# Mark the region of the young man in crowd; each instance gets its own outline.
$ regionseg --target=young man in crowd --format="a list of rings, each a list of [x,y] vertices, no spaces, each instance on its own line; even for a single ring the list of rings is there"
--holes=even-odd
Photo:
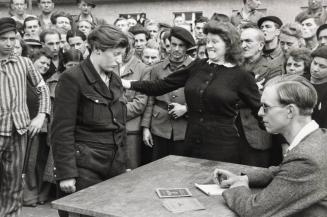
[[[311,64],[311,67],[310,72],[311,76],[310,80],[317,92],[318,96],[318,100],[317,105],[314,110],[312,117],[319,125],[322,128],[327,128],[327,46],[322,46],[318,48],[312,53],[313,60]]]
[[[325,23],[327,20],[327,14],[323,6],[323,1],[321,0],[308,0],[308,8],[305,10],[301,12],[296,16],[295,21],[301,23],[301,21],[302,17],[307,16],[313,17],[319,19],[320,21],[320,23]]]
[[[283,25],[280,31],[279,42],[280,40],[280,45],[285,57],[288,56],[289,52],[291,49],[303,47],[305,42],[302,36],[302,29],[300,24],[296,23],[288,23],[284,25]]]
[[[66,39],[70,47],[75,49],[80,50],[83,56],[83,59],[86,59],[89,55],[90,53],[87,48],[87,39],[84,33],[79,30],[75,29],[77,30],[70,30],[67,32]]]
[[[302,34],[305,41],[306,48],[311,49],[309,50],[313,51],[319,46],[316,34],[318,27],[322,24],[320,20],[320,19],[308,16],[305,16],[300,19],[300,22],[302,26]]]
[[[116,19],[114,23],[115,27],[116,26],[124,32],[126,32],[124,33],[128,32],[129,26],[128,28],[128,23],[127,19],[123,17],[120,17]]]
[[[204,39],[205,37],[204,32],[203,34],[203,29],[204,25],[208,22],[208,18],[206,17],[201,17],[196,20],[195,21],[194,26],[195,24],[194,28],[194,32],[195,40],[197,43],[200,39]]]
[[[154,97],[150,97],[148,103],[146,110],[144,113],[142,122],[143,130],[143,140],[147,146],[153,147],[153,161],[171,154],[183,155],[184,149],[185,149],[184,142],[186,127],[187,122],[185,118],[185,114],[187,110],[184,93],[184,88],[180,88],[165,95]],[[151,70],[151,80],[161,79],[175,71],[186,67],[193,61],[186,53],[187,49],[196,45],[193,37],[190,32],[180,27],[175,26],[171,30],[169,39],[171,45],[168,58],[154,66]]]
[[[11,6],[14,10],[14,16],[12,16],[12,17],[15,21],[20,23],[22,25],[24,21],[27,17],[33,16],[26,13],[27,5],[27,0],[10,0],[10,4]]]
[[[39,40],[39,35],[41,31],[41,24],[38,18],[34,17],[27,17],[24,21],[23,25],[24,31],[24,39],[32,39]]]
[[[297,75],[294,76],[281,78],[266,87],[263,92],[261,99],[262,105],[258,113],[263,119],[267,132],[274,134],[283,134],[289,145],[283,160],[279,166],[262,169],[258,168],[245,170],[240,176],[228,171],[219,169],[214,170],[214,180],[217,180],[217,176],[224,176],[227,178],[220,183],[222,187],[227,188],[222,195],[228,206],[241,217],[267,216],[327,216],[327,193],[326,189],[327,183],[327,151],[326,147],[327,133],[325,129],[321,129],[317,123],[311,119],[312,112],[317,103],[317,94],[313,86],[304,78]],[[251,192],[250,187],[259,187],[261,189],[253,193]]]
[[[41,25],[42,29],[46,29],[51,28],[52,24],[50,19],[53,11],[54,11],[55,4],[54,4],[53,0],[38,0],[38,7],[40,8],[41,12],[41,13],[38,18],[39,18]]]
[[[252,23],[257,23],[260,18],[264,16],[265,15],[257,10],[258,8],[261,4],[261,0],[243,0],[243,8],[239,11],[234,12],[231,18],[231,21],[234,26],[239,27],[239,25],[251,22]]]
[[[320,26],[319,27],[317,30],[316,35],[318,40],[319,46],[322,46],[327,45],[327,24],[324,24]]]
[[[0,18],[0,60],[1,64],[0,81],[0,105],[1,109],[0,126],[0,187],[0,216],[5,217],[17,217],[20,212],[22,204],[22,195],[23,191],[22,180],[22,170],[27,139],[27,134],[32,137],[39,132],[47,115],[50,115],[50,100],[49,91],[41,76],[34,67],[30,59],[16,56],[12,53],[16,39],[16,23],[14,19],[10,18]],[[26,90],[27,79],[29,79],[38,91],[39,104],[37,116],[31,122],[29,117],[26,99],[27,89]]]
[[[73,25],[73,21],[72,18],[70,14],[62,11],[58,11],[58,12],[53,13],[50,18],[54,28],[61,28],[67,32],[67,31],[72,29],[73,28],[72,23]]]
[[[86,20],[90,22],[94,27],[98,25],[100,25],[107,24],[107,23],[104,19],[100,19],[93,15],[92,12],[92,8],[93,10],[96,6],[95,1],[93,0],[78,0],[77,3],[78,3],[78,7],[80,11],[79,15],[77,15],[73,17],[74,21],[74,23],[77,23],[82,20]]]
[[[134,38],[134,44],[135,54],[140,60],[144,48],[146,44],[150,37],[150,35],[148,31],[142,26],[141,25],[137,25],[132,27],[129,29],[129,32],[133,34]]]

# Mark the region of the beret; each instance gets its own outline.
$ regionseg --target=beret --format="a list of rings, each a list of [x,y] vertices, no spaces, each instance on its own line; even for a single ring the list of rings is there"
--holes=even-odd
[[[147,29],[142,26],[143,25],[138,24],[137,25],[130,27],[128,31],[134,35],[134,36],[138,34],[145,34],[147,41],[150,37],[150,35]]]
[[[326,29],[327,29],[327,24],[324,24],[320,26],[319,27],[316,32],[317,39],[319,36],[320,32]]]
[[[311,55],[313,57],[320,57],[326,59],[327,59],[327,46],[320,46],[322,47],[318,47]]]
[[[170,36],[173,36],[181,40],[185,43],[187,44],[187,48],[189,48],[195,46],[195,41],[191,33],[187,30],[181,27],[175,26],[171,28]]]
[[[265,16],[267,17],[263,17],[258,20],[257,24],[260,29],[260,25],[261,26],[263,22],[267,21],[271,21],[279,25],[280,28],[283,24],[283,23],[280,18],[279,18],[275,16]]]
[[[5,18],[0,18],[0,35],[11,31],[17,32],[16,23],[17,22],[13,19],[9,17],[3,17]]]

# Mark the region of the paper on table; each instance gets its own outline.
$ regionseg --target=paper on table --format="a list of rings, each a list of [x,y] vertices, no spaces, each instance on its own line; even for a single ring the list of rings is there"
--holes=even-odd
[[[195,186],[200,190],[206,194],[210,196],[211,195],[222,195],[222,194],[225,189],[222,188],[216,184],[199,184],[195,183]]]
[[[173,213],[179,213],[188,211],[203,210],[206,208],[195,198],[175,198],[173,199],[167,199],[162,202],[162,203],[165,208]]]

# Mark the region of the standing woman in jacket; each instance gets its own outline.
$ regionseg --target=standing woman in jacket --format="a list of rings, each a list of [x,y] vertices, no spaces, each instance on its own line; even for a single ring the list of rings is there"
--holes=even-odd
[[[67,70],[62,74],[56,88],[56,97],[54,103],[54,118],[52,126],[52,140],[54,163],[54,176],[58,184],[59,197],[85,188],[103,181],[121,173],[125,172],[125,153],[123,152],[126,139],[126,131],[125,127],[126,117],[126,104],[123,98],[123,87],[120,79],[116,72],[128,45],[128,41],[127,36],[116,27],[109,25],[102,25],[95,28],[90,34],[88,38],[88,42],[92,51],[89,57],[78,65]],[[68,216],[67,213],[59,212],[60,216]]]
[[[185,86],[185,96],[188,107],[188,125],[185,140],[185,145],[188,146],[184,154],[186,156],[237,163],[240,162],[240,139],[237,131],[235,127],[235,119],[238,112],[237,105],[240,100],[244,101],[252,110],[256,115],[260,105],[260,95],[256,84],[253,75],[248,72],[244,71],[240,68],[243,59],[240,44],[239,34],[235,28],[229,23],[219,23],[216,21],[209,21],[204,28],[204,32],[207,36],[206,46],[209,59],[196,60],[186,68],[173,73],[161,80],[153,81],[140,81],[132,82],[123,80],[123,87],[130,88],[151,95],[161,95],[181,87]]]

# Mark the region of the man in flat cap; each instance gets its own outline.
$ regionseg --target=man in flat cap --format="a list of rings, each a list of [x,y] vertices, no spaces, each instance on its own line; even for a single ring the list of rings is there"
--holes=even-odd
[[[153,147],[153,161],[171,154],[181,155],[183,152],[184,144],[183,146],[187,122],[185,118],[185,114],[187,110],[184,93],[184,88],[181,88],[164,95],[155,97],[149,97],[148,103],[144,113],[141,125],[143,126],[143,140],[147,146]],[[184,68],[190,64],[192,60],[185,52],[196,44],[191,33],[184,28],[175,26],[171,30],[169,38],[171,47],[167,58],[153,67],[150,73],[151,80],[157,80],[165,77],[177,70]]]
[[[285,61],[283,52],[279,43],[279,41],[280,29],[283,24],[281,20],[278,17],[274,16],[267,16],[260,18],[257,24],[258,26],[264,34],[264,37],[265,43],[263,51],[263,55],[267,61],[273,68],[277,68],[279,67],[283,68],[284,61]]]
[[[311,76],[310,80],[317,92],[318,96],[318,101],[313,113],[312,118],[318,123],[321,128],[327,128],[327,46],[322,46],[318,48],[312,53],[313,60],[311,64],[311,67],[310,72]]]
[[[15,217],[19,214],[22,204],[22,180],[21,176],[25,149],[27,141],[27,133],[31,138],[40,131],[47,114],[50,114],[50,102],[49,91],[41,76],[34,67],[30,59],[23,57],[13,55],[13,50],[16,38],[16,22],[11,18],[0,18],[0,100],[0,106],[1,110],[0,121],[0,203],[0,217]],[[39,109],[38,114],[34,119],[30,121],[29,114],[26,102],[26,87],[27,79],[29,79],[38,91],[39,95]]]
[[[80,10],[80,14],[73,17],[74,20],[76,24],[80,21],[85,20],[89,21],[93,26],[102,25],[107,23],[104,19],[100,19],[96,17],[92,14],[92,9],[96,7],[94,0],[77,0],[78,7]]]
[[[323,6],[323,1],[321,0],[308,0],[308,8],[305,10],[301,12],[296,16],[295,21],[301,23],[301,21],[300,21],[303,16],[309,16],[314,17],[319,19],[321,23],[325,23],[327,20],[327,14]]]

